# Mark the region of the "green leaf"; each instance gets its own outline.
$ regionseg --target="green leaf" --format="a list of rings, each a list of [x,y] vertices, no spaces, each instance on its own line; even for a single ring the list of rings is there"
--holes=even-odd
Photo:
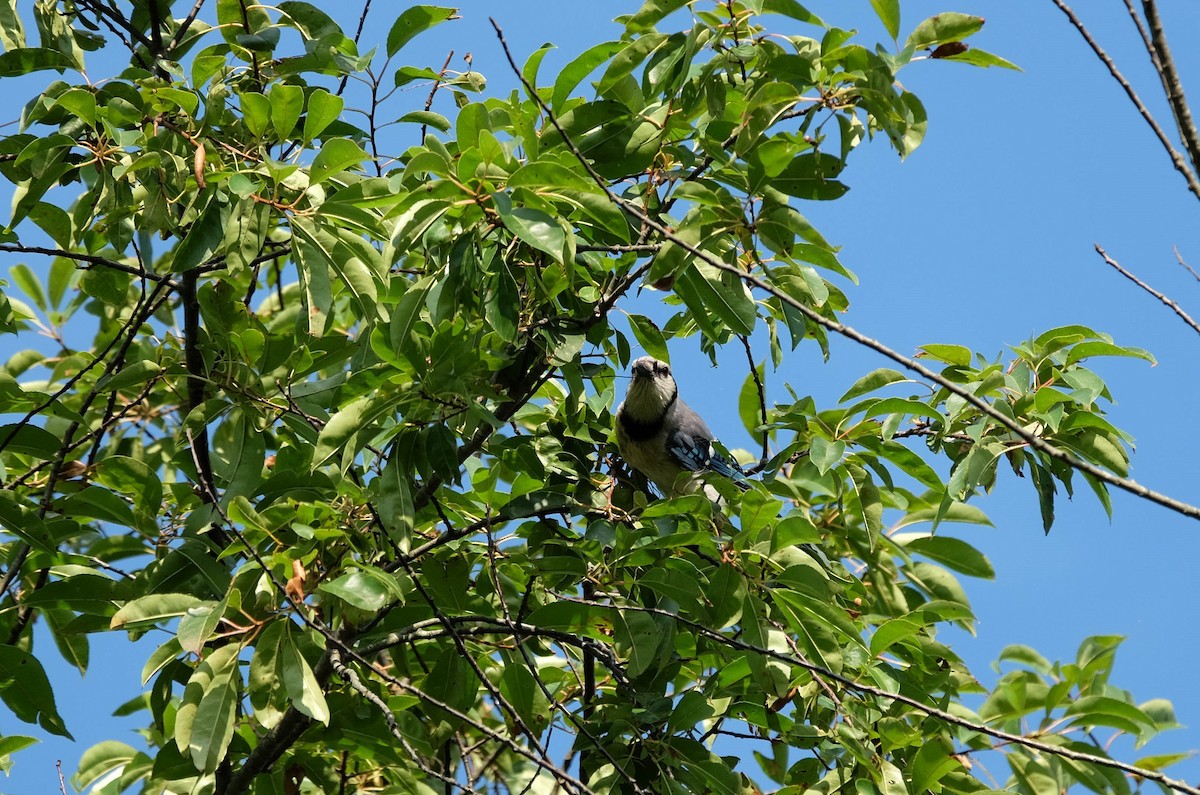
[[[818,436],[812,438],[809,445],[810,459],[821,474],[825,474],[842,460],[847,448],[846,442],[839,440],[832,441]]]
[[[442,132],[448,132],[452,126],[450,121],[444,115],[431,111],[412,111],[400,117],[397,121],[407,123],[417,123],[425,126],[429,126]]]
[[[896,536],[892,539],[910,552],[924,555],[961,573],[985,579],[993,579],[995,575],[993,567],[984,555],[968,543],[954,537],[918,535],[919,536]]]
[[[857,380],[845,394],[840,397],[838,402],[843,403],[854,398],[877,390],[892,383],[907,382],[911,380],[904,374],[890,368],[879,368]]]
[[[661,331],[653,321],[643,315],[628,314],[631,329],[638,343],[647,354],[661,361],[670,363],[669,353],[664,336]]]
[[[57,457],[63,446],[62,442],[58,437],[41,427],[25,423],[0,426],[0,449],[32,456],[44,460],[52,460]]]
[[[364,568],[343,575],[332,581],[321,585],[318,590],[331,594],[364,611],[377,612],[389,603],[404,596],[394,576],[373,568]]]
[[[285,633],[279,646],[277,664],[279,668],[279,679],[282,683],[293,706],[301,713],[328,726],[330,718],[330,711],[322,689],[309,663],[301,651],[296,641],[298,632],[290,627]]]
[[[289,18],[294,26],[310,41],[327,41],[336,46],[348,41],[335,21],[318,8],[309,3],[295,0],[287,0],[278,4],[278,9]],[[353,48],[353,43],[349,41],[349,46]]]
[[[225,611],[226,601],[219,602],[205,602],[189,608],[181,618],[176,632],[180,647],[183,651],[198,655],[217,627]]]
[[[134,387],[139,391],[159,376],[162,372],[162,367],[155,362],[148,360],[141,360],[127,364],[117,373],[100,379],[96,388],[98,393],[116,392]]]
[[[1155,357],[1149,352],[1139,348],[1120,346],[1104,341],[1086,341],[1072,346],[1068,354],[1066,364],[1071,365],[1081,360],[1096,356],[1116,356],[1140,358],[1153,364],[1157,363]]]
[[[212,651],[202,662],[185,689],[184,704],[195,704],[195,709],[191,712],[187,746],[190,757],[197,770],[204,772],[213,772],[223,757],[233,734],[239,691],[238,646],[231,644]],[[176,721],[184,718],[182,706]],[[188,699],[188,691],[192,691],[192,697]]]
[[[0,649],[0,698],[17,718],[27,723],[35,723],[50,733],[72,739],[57,711],[50,682],[39,660],[31,654],[15,646],[3,645]]]
[[[627,78],[637,66],[645,60],[647,56],[669,38],[666,34],[656,33],[647,33],[624,43],[623,48],[611,61],[597,85],[597,94],[603,97],[612,98],[613,89]]]
[[[307,112],[303,127],[303,140],[307,144],[316,138],[331,124],[338,119],[342,112],[344,105],[344,100],[340,96],[332,94],[324,89],[318,88],[309,95],[308,100]]]
[[[386,51],[389,58],[393,56],[415,36],[449,19],[453,18],[458,9],[433,6],[418,5],[408,8],[397,17],[387,35]]]
[[[314,470],[329,461],[333,456],[342,452],[345,447],[350,446],[355,453],[367,440],[354,440],[357,434],[382,414],[391,410],[391,399],[375,394],[368,394],[359,397],[333,415],[319,433],[313,453],[312,467]]]
[[[191,608],[201,605],[202,600],[190,594],[176,593],[152,594],[138,598],[125,604],[111,617],[110,629],[137,629],[146,628],[167,620],[182,616]]]
[[[809,153],[793,158],[780,174],[770,179],[770,186],[787,195],[810,200],[834,200],[845,194],[849,188],[836,179],[845,164],[838,158],[824,153]],[[754,179],[754,168],[751,168],[751,178]]]
[[[634,14],[625,20],[627,30],[638,32],[652,30],[664,17],[686,5],[689,0],[644,0],[640,9]]]
[[[343,138],[332,138],[325,141],[310,167],[309,176],[310,184],[319,184],[331,176],[371,158],[357,143]]]
[[[1189,751],[1185,752],[1151,755],[1139,758],[1133,764],[1140,768],[1157,771],[1186,760],[1192,758],[1196,755],[1197,751]]]
[[[944,60],[961,62],[985,68],[994,66],[1022,72],[1019,66],[999,56],[983,50],[972,48],[964,52],[946,57]]]
[[[49,306],[41,282],[29,267],[22,262],[13,266],[10,270],[10,276],[15,284],[30,298],[37,307],[43,311],[47,311]]]
[[[752,333],[757,321],[757,311],[749,291],[741,280],[704,262],[697,260],[677,276],[674,286],[675,291],[684,301],[695,320],[703,325],[710,315],[715,315],[735,334],[748,335]]]
[[[560,113],[570,94],[586,76],[592,73],[598,66],[606,61],[615,53],[624,48],[625,43],[617,41],[608,41],[591,47],[570,61],[559,73],[554,85],[550,104],[555,113]]]
[[[822,20],[795,0],[761,0],[761,13],[772,13],[786,16],[807,23],[823,27],[827,26]]]
[[[536,87],[539,68],[546,54],[556,46],[551,43],[546,42],[528,58],[522,69],[522,75],[525,81],[530,85]]]
[[[275,130],[279,140],[286,140],[291,137],[292,132],[303,111],[304,99],[303,89],[299,86],[279,83],[272,86],[269,96],[271,125]]]
[[[960,367],[967,367],[971,365],[972,355],[970,349],[960,345],[946,344],[927,344],[919,347],[928,356],[943,362]]]
[[[959,41],[979,31],[984,23],[984,18],[955,12],[944,12],[922,21],[909,36],[906,42],[906,48],[920,49],[931,47],[948,42]]]
[[[643,612],[618,610],[615,614],[614,629],[614,641],[617,654],[627,659],[626,666],[629,675],[636,677],[647,671],[658,658],[659,644],[663,636],[662,628],[653,616]]]
[[[265,132],[270,121],[271,111],[271,102],[264,94],[247,91],[238,95],[244,121],[251,134],[256,138],[261,137]]]
[[[224,232],[223,205],[210,196],[206,208],[175,249],[171,269],[172,273],[182,273],[195,267],[215,254],[223,242]]]
[[[0,44],[5,51],[11,51],[26,48],[26,41],[24,28],[17,10],[17,0],[0,0]],[[0,753],[11,753],[11,751],[0,751]]]
[[[87,89],[75,88],[67,91],[58,97],[54,103],[94,128],[96,122],[97,104],[95,94]]]
[[[872,656],[878,656],[897,643],[924,630],[922,625],[907,618],[893,618],[880,625],[871,636],[869,649]]]
[[[348,289],[354,298],[359,318],[371,318],[376,315],[378,294],[378,289],[374,276],[364,262],[340,245],[339,241],[331,235],[324,225],[318,226],[308,218],[294,217],[292,221],[292,230],[295,240],[295,251],[301,268],[309,280],[319,287],[322,279],[328,279],[328,270],[333,269],[340,278],[340,283]],[[323,301],[324,295],[319,292],[313,292],[313,298]],[[318,306],[309,308],[324,311],[326,307]]]
[[[883,23],[885,28],[892,39],[898,39],[899,34],[900,16],[900,11],[899,0],[871,0],[871,3],[877,15]]]
[[[24,48],[0,53],[0,78],[9,77],[15,77],[43,70],[54,70],[60,73],[68,69],[77,69],[76,65],[72,59],[56,50],[39,48]]]
[[[497,192],[492,195],[493,204],[507,229],[527,244],[551,256],[555,261],[562,262],[566,261],[567,245],[569,241],[565,232],[553,217],[539,210],[526,207],[515,207],[507,193]]]
[[[542,689],[538,678],[543,674],[536,667],[531,671],[529,666],[520,654],[505,655],[502,675],[500,681],[500,693],[515,710],[524,722],[536,731],[541,731],[550,720],[551,706]]]
[[[96,744],[86,750],[80,758],[77,773],[72,777],[71,781],[76,790],[82,791],[102,776],[129,763],[138,752],[128,744],[112,740],[107,740]]]
[[[147,660],[142,669],[141,680],[142,687],[165,666],[178,658],[184,653],[177,637],[172,637],[156,649]]]
[[[1155,722],[1143,711],[1131,703],[1107,696],[1085,696],[1070,703],[1063,714],[1076,718],[1075,724],[1085,726],[1108,726],[1129,732],[1136,736],[1155,727]]]

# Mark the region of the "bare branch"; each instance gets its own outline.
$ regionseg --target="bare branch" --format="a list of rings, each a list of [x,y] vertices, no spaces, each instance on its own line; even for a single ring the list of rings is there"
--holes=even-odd
[[[1187,263],[1182,256],[1182,255],[1177,246],[1174,249],[1175,256],[1180,265],[1186,269],[1197,281],[1200,281],[1200,274]]]
[[[1153,296],[1173,311],[1190,327],[1200,334],[1200,325],[1193,319],[1173,300],[1161,292],[1150,286],[1109,256],[1105,250],[1098,244],[1094,244],[1095,249],[1107,264],[1146,292]]]
[[[1193,120],[1183,87],[1172,56],[1158,12],[1156,0],[1143,0],[1143,7],[1149,31],[1155,65],[1161,79],[1166,97],[1171,108],[1181,138],[1190,157],[1193,169],[1197,168],[1200,163],[1200,134]]]

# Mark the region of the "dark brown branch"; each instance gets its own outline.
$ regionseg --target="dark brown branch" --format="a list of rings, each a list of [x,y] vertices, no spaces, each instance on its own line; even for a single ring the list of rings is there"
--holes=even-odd
[[[768,420],[767,411],[765,389],[762,379],[755,364],[748,336],[738,335],[744,347],[747,358],[748,365],[758,393],[760,417],[763,426],[762,435],[762,449],[759,466],[764,466],[769,457],[769,435],[766,426]]]
[[[1143,0],[1143,8],[1146,18],[1153,52],[1156,57],[1155,64],[1163,85],[1164,90],[1182,140],[1188,152],[1193,169],[1200,168],[1200,134],[1193,120],[1183,87],[1172,56],[1158,12],[1156,0]]]
[[[149,23],[151,43],[150,52],[154,65],[154,73],[161,79],[166,79],[170,76],[161,63],[165,56],[163,45],[162,30],[162,20],[158,0],[147,0],[147,7],[150,19]]]
[[[435,80],[425,103],[424,109],[426,112],[430,111],[436,94],[442,83],[444,77],[448,69],[455,51],[451,48]],[[421,129],[421,139],[420,144],[424,142],[427,132],[427,125],[422,124]]]
[[[1131,281],[1143,290],[1153,296],[1173,311],[1194,331],[1200,334],[1200,325],[1193,319],[1173,300],[1161,292],[1150,286],[1109,256],[1105,250],[1098,244],[1094,244],[1094,248],[1107,264],[1123,276]]]
[[[104,257],[61,249],[15,244],[0,244],[0,251],[7,252],[37,254],[60,257],[94,265],[98,265],[135,276],[157,282],[164,282],[172,288],[178,287],[176,283],[168,277],[147,270],[141,267],[134,267]]]
[[[357,25],[356,31],[353,40],[357,46],[365,26],[365,21],[369,12],[372,0],[365,0]],[[348,81],[349,75],[345,73],[342,77],[335,93],[339,96],[343,94]]]
[[[192,8],[177,30],[167,48],[167,52],[172,51],[182,43],[186,34],[202,9],[206,0],[196,0]]]
[[[183,273],[179,292],[183,316],[183,333],[185,366],[187,371],[185,417],[204,404],[206,397],[207,372],[200,343],[200,308],[197,294],[198,274],[194,267]],[[196,477],[203,502],[217,504],[215,477],[210,458],[208,428],[204,425],[195,434],[189,433],[188,438],[193,450],[193,458],[196,468]],[[229,539],[222,531],[214,531],[210,535],[212,541],[219,547],[227,547]]]

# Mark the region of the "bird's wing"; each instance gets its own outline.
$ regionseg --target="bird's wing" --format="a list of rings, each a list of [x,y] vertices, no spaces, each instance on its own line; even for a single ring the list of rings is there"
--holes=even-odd
[[[748,488],[746,475],[736,463],[730,461],[713,448],[712,440],[700,436],[694,436],[682,429],[678,429],[667,436],[667,450],[673,460],[688,471],[712,471],[727,477],[742,488]]]

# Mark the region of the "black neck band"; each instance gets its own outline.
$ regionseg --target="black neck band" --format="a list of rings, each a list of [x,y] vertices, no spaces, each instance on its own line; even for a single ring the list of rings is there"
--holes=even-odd
[[[641,420],[634,418],[628,410],[621,414],[620,421],[626,433],[631,440],[640,442],[648,440],[657,434],[661,429],[666,415],[678,398],[678,390],[676,389],[657,417],[649,420]]]

